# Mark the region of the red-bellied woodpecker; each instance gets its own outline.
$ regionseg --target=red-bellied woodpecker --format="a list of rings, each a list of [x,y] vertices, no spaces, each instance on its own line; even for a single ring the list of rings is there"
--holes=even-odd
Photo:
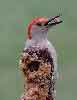
[[[53,65],[53,67],[51,71],[50,71],[52,75],[51,74],[51,78],[49,82],[49,86],[48,95],[50,97],[46,97],[46,99],[29,99],[30,96],[29,94],[33,93],[32,92],[32,88],[34,90],[32,86],[31,90],[28,91],[32,93],[27,93],[26,94],[26,96],[22,98],[25,98],[21,100],[54,100],[55,88],[54,90],[55,86],[55,81],[57,78],[57,56],[56,51],[54,47],[50,41],[48,39],[48,35],[47,37],[49,29],[58,24],[62,22],[62,19],[61,21],[60,16],[54,16],[56,17],[51,17],[47,19],[48,18],[42,18],[44,17],[38,18],[34,18],[36,19],[32,20],[28,27],[28,37],[26,42],[25,45],[23,52],[26,52],[27,54],[32,56],[33,57],[35,58],[33,59],[37,61],[38,59],[40,62],[41,58],[44,62],[50,62],[51,65]],[[38,67],[39,62],[34,63],[33,61],[30,66],[30,64],[28,64],[28,65],[30,69],[31,73],[30,75],[33,75],[33,71],[36,72],[34,71],[38,71],[37,65]],[[28,98],[27,94],[29,95],[29,96]],[[24,56],[24,53],[23,54]],[[39,72],[40,74],[40,71]]]

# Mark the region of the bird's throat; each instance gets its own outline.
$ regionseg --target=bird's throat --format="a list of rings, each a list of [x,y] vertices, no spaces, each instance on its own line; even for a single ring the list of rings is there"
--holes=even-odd
[[[34,35],[33,35],[32,39],[36,41],[36,42],[43,41],[47,39],[47,33],[45,32],[40,32],[42,33],[37,33]]]

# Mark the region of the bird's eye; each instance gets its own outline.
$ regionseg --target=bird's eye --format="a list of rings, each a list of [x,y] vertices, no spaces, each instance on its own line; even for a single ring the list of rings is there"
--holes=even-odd
[[[39,26],[42,26],[42,24],[40,22],[35,25]]]

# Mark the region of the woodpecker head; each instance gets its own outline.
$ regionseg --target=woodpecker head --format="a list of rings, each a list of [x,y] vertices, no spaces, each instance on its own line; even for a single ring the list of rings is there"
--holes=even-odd
[[[31,39],[33,38],[36,39],[40,37],[40,38],[45,37],[43,38],[47,37],[47,33],[48,31],[51,27],[56,25],[62,22],[61,18],[60,20],[60,14],[59,16],[51,17],[47,19],[48,18],[44,18],[42,17],[33,19],[30,23],[28,27],[28,38]]]

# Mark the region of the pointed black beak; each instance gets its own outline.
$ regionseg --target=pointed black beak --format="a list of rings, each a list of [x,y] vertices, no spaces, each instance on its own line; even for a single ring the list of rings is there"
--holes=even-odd
[[[48,18],[48,20],[45,24],[46,27],[49,27],[54,26],[63,22],[60,17],[62,15],[57,15],[59,16],[56,16]]]

